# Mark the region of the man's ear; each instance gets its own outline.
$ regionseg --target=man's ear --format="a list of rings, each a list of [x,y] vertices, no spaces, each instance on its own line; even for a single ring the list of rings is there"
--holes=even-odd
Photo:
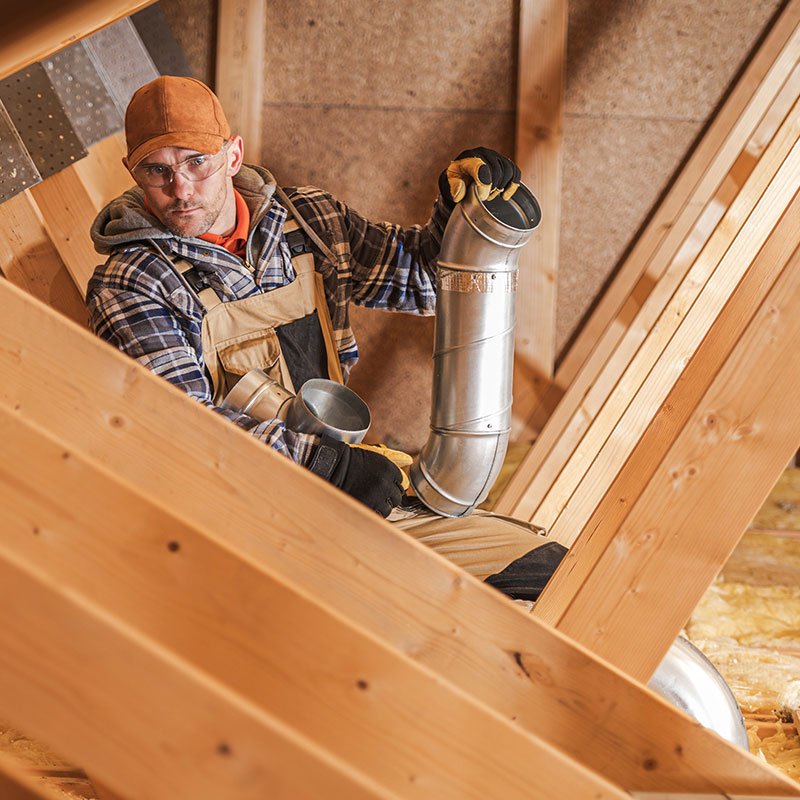
[[[228,164],[227,175],[232,177],[238,173],[243,163],[244,147],[242,137],[238,136],[234,136],[231,140],[231,144],[228,150]]]

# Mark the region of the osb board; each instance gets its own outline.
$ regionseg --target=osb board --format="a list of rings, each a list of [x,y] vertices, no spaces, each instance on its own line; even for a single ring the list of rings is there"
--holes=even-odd
[[[694,612],[686,628],[687,635],[707,655],[727,681],[745,715],[752,750],[759,753],[771,764],[800,783],[800,741],[796,727],[800,698],[800,536],[795,533],[800,527],[800,469],[790,467],[783,474],[715,582],[708,590]],[[770,533],[752,532],[767,529]]]

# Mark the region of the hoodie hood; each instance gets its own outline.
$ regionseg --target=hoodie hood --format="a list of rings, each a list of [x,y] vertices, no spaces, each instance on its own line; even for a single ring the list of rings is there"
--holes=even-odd
[[[107,204],[99,213],[91,227],[91,235],[96,251],[102,255],[107,255],[135,244],[156,240],[163,244],[182,240],[166,229],[160,221],[146,210],[143,190],[137,186],[127,191]],[[234,186],[247,204],[251,215],[251,231],[258,224],[269,207],[276,189],[276,183],[271,173],[261,167],[244,164],[233,180]]]

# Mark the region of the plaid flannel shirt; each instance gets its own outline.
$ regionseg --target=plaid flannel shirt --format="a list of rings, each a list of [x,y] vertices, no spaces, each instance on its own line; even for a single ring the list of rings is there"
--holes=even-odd
[[[264,421],[213,406],[213,389],[204,364],[200,330],[205,309],[169,262],[178,259],[190,260],[224,302],[237,300],[288,284],[295,276],[282,228],[288,212],[273,196],[275,185],[271,175],[259,167],[243,167],[234,182],[252,212],[245,262],[221,248],[199,239],[175,237],[145,211],[142,190],[133,188],[102,210],[91,230],[97,251],[111,257],[96,269],[86,292],[90,322],[96,334],[299,464],[307,464],[319,440],[318,436],[290,432],[279,419]],[[434,313],[436,259],[448,214],[439,200],[427,225],[404,228],[386,223],[371,223],[328,194],[311,187],[284,190],[298,211],[329,249],[325,254],[312,244],[316,269],[322,274],[343,373],[346,377],[359,355],[349,320],[349,302],[373,308],[425,314]]]

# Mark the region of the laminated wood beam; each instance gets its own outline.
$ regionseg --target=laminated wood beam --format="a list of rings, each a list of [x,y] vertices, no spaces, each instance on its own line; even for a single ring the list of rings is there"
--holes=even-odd
[[[629,325],[632,318],[655,284],[665,265],[673,256],[705,207],[716,193],[735,162],[747,148],[756,126],[789,74],[796,67],[800,37],[800,1],[792,0],[786,6],[675,182],[631,252],[617,272],[613,281],[559,365],[552,383],[531,415],[529,426],[540,432],[566,390],[580,380],[586,390]]]
[[[561,190],[561,150],[567,23],[567,0],[521,0],[519,14],[518,88],[516,130],[516,162],[520,167],[524,180],[534,191],[542,208],[542,221],[531,241],[520,253],[515,346],[514,402],[512,410],[512,436],[517,440],[531,438],[535,432],[528,425],[528,419],[535,404],[552,378],[555,353],[556,280],[559,250]]]
[[[81,297],[85,296],[86,288],[99,258],[91,242],[89,231],[98,210],[93,197],[73,165],[56,173],[41,183],[28,190],[40,213],[46,230],[68,271]]]
[[[24,768],[20,762],[4,753],[0,753],[0,796],[5,800],[64,800],[64,793],[35,778]]]
[[[81,325],[87,325],[87,316],[84,302],[46,231],[38,209],[28,194],[23,192],[0,205],[0,272],[4,277]]]
[[[779,231],[761,259],[768,293],[731,347],[726,334],[736,337],[739,326],[730,315],[720,317],[721,330],[712,330],[648,430],[569,555],[566,576],[577,564],[580,574],[559,604],[543,595],[542,615],[557,612],[557,628],[641,680],[648,679],[775,483],[800,441],[800,418],[796,411],[795,383],[800,363],[800,319],[795,312],[800,301],[799,200],[795,200],[783,232]],[[770,289],[767,274],[770,264],[787,264]],[[671,415],[681,416],[690,412],[673,430]]]
[[[303,590],[306,595],[496,711],[621,787],[641,789],[750,792],[766,789],[784,794],[790,784],[773,770],[692,722],[665,702],[527,614],[327,484],[273,452],[89,334],[63,322],[58,316],[11,286],[0,285],[0,373],[0,404],[26,420],[49,430],[69,448],[103,464],[140,491],[206,531],[219,531],[227,548]]]
[[[323,796],[369,798],[386,796],[285,728],[269,716],[103,612],[87,604],[79,595],[60,590],[51,583],[50,576],[13,561],[4,552],[0,557],[1,641],[2,650],[0,698],[6,715],[25,718],[26,730],[48,742],[55,742],[76,759],[97,766],[95,773],[123,787],[126,795],[158,798],[208,798],[319,797]]]
[[[262,123],[264,92],[264,70],[263,55],[267,49],[266,34],[266,14],[267,0],[218,0],[218,19],[215,90],[229,119],[233,134],[243,136],[246,160],[253,163],[260,162],[262,155]]]
[[[150,4],[151,0],[39,0],[34,13],[25,3],[3,4],[3,23],[0,40],[0,78],[4,78],[30,63],[41,60],[74,42]]]
[[[112,200],[135,185],[133,179],[121,160],[126,154],[124,134],[119,131],[89,147],[88,156],[76,162],[74,168],[91,199],[93,208],[99,210]]]
[[[691,354],[791,198],[797,177],[794,163],[799,156],[794,151],[800,129],[800,108],[795,105],[739,191],[695,260],[677,259],[675,270],[663,277],[643,308],[645,318],[630,326],[623,340],[539,468],[531,474],[532,461],[526,458],[497,504],[498,511],[523,516],[547,528],[565,544],[571,544],[587,517],[578,515],[577,508],[591,510],[619,468],[636,436],[629,425],[624,445],[615,431],[622,430],[624,419],[638,419],[640,425],[646,423],[659,404],[649,386],[662,385],[661,395],[680,372],[681,360]],[[668,363],[665,350],[679,360]],[[689,313],[692,324],[683,322]],[[662,368],[652,369],[658,361]]]
[[[693,260],[707,242],[723,214],[729,207],[743,183],[749,176],[770,140],[800,94],[800,67],[796,67],[759,123],[747,145],[681,245],[657,283],[649,278],[643,279],[644,289],[633,294],[629,300],[629,307],[622,316],[626,324],[619,324],[608,331],[593,353],[591,362],[587,363],[569,387],[497,503],[496,510],[501,513],[533,513],[564,466],[643,341],[653,327],[679,282],[690,268]]]
[[[388,797],[484,798],[495,793],[505,797],[549,799],[562,791],[569,796],[626,797],[619,789],[346,620],[305,597],[303,589],[273,577],[204,532],[171,513],[9,410],[0,409],[0,435],[4,442],[4,463],[0,468],[0,505],[4,510],[4,542],[0,544],[0,576],[5,559],[11,592],[20,572],[32,573],[66,605],[68,597],[79,601],[89,629],[79,634],[96,636],[89,653],[59,637],[53,640],[37,627],[37,655],[3,641],[5,654],[16,666],[0,670],[0,705],[16,724],[23,722],[116,790],[134,796],[173,797],[173,782],[186,776],[161,774],[151,749],[163,747],[175,713],[187,714],[181,702],[194,682],[188,672],[203,673],[208,690],[194,692],[197,703],[220,715],[212,730],[189,736],[190,727],[168,733],[173,750],[189,754],[223,741],[234,764],[226,772],[262,771],[261,797],[336,796],[335,787],[305,779],[303,763],[282,763],[254,721],[269,716],[272,735],[283,729],[280,739],[301,743],[324,776],[333,761]],[[106,680],[77,694],[92,711],[86,718],[100,730],[113,730],[121,745],[128,736],[133,757],[149,763],[148,786],[131,784],[129,772],[116,772],[86,749],[69,751],[70,741],[52,739],[44,716],[72,713],[71,705],[42,691],[41,683],[64,686],[62,671],[82,653],[95,661],[98,652],[119,648],[132,660],[128,667],[120,654],[65,682],[93,681],[103,665]],[[169,682],[168,721],[161,723],[164,684],[151,696],[141,692],[135,705],[127,687],[131,682],[162,683]],[[256,786],[245,787],[206,786],[202,797],[254,797]],[[176,674],[179,666],[186,676],[171,680],[164,664],[145,670],[149,655],[158,652]],[[99,616],[132,633],[124,640],[92,624]],[[15,616],[20,604],[40,606],[22,590],[13,604],[6,594],[7,616]],[[105,715],[95,706],[103,696],[114,699]],[[269,788],[276,772],[287,786],[281,792]],[[41,665],[58,653],[65,661],[46,669]],[[137,751],[148,734],[155,739],[147,751]],[[244,709],[249,719],[246,728],[236,721]],[[17,636],[24,622],[6,623]],[[5,691],[24,696],[27,702],[10,699]],[[63,616],[49,610],[50,625]],[[184,797],[201,796],[185,787]],[[114,723],[122,713],[132,719]]]
[[[566,543],[571,543],[636,445],[646,426],[657,412],[724,306],[737,291],[737,286],[792,200],[797,190],[800,173],[800,103],[775,143],[776,147],[787,139],[795,142],[791,151],[728,247],[727,226],[737,227],[741,219],[737,214],[746,210],[751,192],[743,191],[711,240],[668,305],[653,332],[645,341],[579,446],[578,457],[570,462],[558,480],[570,488],[559,497],[562,486],[551,493],[539,509],[554,514],[553,535]],[[761,190],[762,167],[769,167],[771,159],[767,155],[745,188],[757,195]],[[796,231],[785,233],[793,247],[797,242]],[[588,471],[584,468],[586,456],[594,458]],[[782,154],[782,147],[772,153]]]

